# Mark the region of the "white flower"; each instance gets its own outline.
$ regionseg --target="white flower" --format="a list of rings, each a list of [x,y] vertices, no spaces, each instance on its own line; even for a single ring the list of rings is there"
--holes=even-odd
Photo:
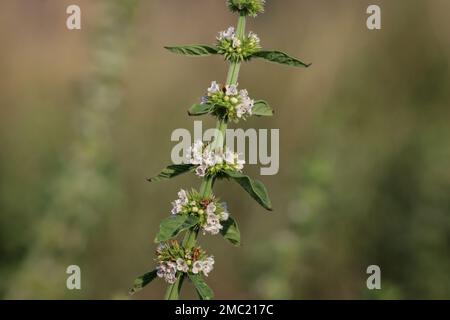
[[[156,250],[157,253],[160,254],[168,248],[168,245],[165,243],[159,243]]]
[[[214,80],[211,84],[211,85],[208,89],[208,93],[212,94],[216,93],[220,91],[220,87],[218,83],[215,81]]]
[[[203,154],[203,162],[207,167],[211,167],[215,165],[217,160],[217,158],[215,154],[209,150],[205,150]]]
[[[226,95],[230,96],[231,95],[236,95],[238,94],[238,90],[237,85],[226,85]]]
[[[206,222],[206,225],[202,227],[204,231],[213,235],[214,235],[218,234],[223,227],[220,223],[220,221],[218,217],[214,214],[208,214]]]
[[[235,35],[232,39],[232,44],[233,48],[239,48],[241,45],[241,40],[237,37]]]
[[[239,94],[241,99],[241,104],[239,104],[236,108],[236,114],[238,118],[242,118],[245,115],[250,115],[252,114],[252,110],[254,106],[254,102],[255,101],[250,98],[249,98],[247,90],[240,90]]]
[[[206,174],[206,172],[208,168],[206,166],[202,165],[201,165],[197,167],[195,171],[196,175],[200,177],[204,177]]]
[[[213,270],[213,266],[215,262],[213,256],[211,256],[202,262],[202,270],[203,274],[207,277],[209,273]]]
[[[225,39],[226,40],[230,40],[234,37],[235,33],[235,31],[234,27],[230,27],[225,31],[223,31],[219,32],[219,37],[218,35],[217,40],[221,41]]]
[[[200,140],[198,140],[194,142],[193,146],[188,148],[188,155],[189,163],[194,165],[198,165],[202,164],[203,158],[203,142]]]
[[[193,146],[189,148],[189,163],[197,166],[195,170],[196,175],[202,177],[206,176],[208,172],[209,168],[213,167],[217,165],[222,165],[225,161],[228,165],[236,167],[234,169],[241,170],[245,162],[238,159],[238,155],[234,153],[227,148],[225,152],[219,151],[210,150],[209,148],[204,148],[202,141],[196,141]],[[173,212],[180,212],[179,203],[175,202]],[[179,197],[182,205],[186,202],[183,197]],[[227,89],[233,90],[233,88],[229,88]]]
[[[242,118],[242,117],[247,111],[242,104],[241,104],[236,107],[236,114],[238,118]]]
[[[193,263],[192,272],[192,273],[197,274],[201,271],[202,271],[203,265],[201,261],[196,261]]]
[[[187,204],[188,204],[188,196],[186,191],[182,189],[178,192],[178,197],[180,198],[171,203],[173,207],[171,211],[172,214],[175,215],[179,213],[183,210],[183,206]]]
[[[243,169],[245,162],[245,160],[237,159],[235,166],[235,169],[239,171]]]
[[[180,271],[184,272],[188,272],[189,268],[187,264],[183,259],[179,258],[176,261],[177,266],[177,270]]]
[[[156,268],[157,270],[157,276],[161,278],[164,278],[169,284],[173,284],[176,280],[177,264],[171,261],[167,262],[162,261]]]
[[[209,97],[207,96],[203,96],[202,95],[200,104],[207,104],[209,101]]]
[[[231,150],[227,148],[224,154],[224,159],[227,164],[234,164],[235,159],[235,155],[234,154]]]
[[[188,203],[188,195],[186,191],[182,189],[178,192],[179,201],[180,200],[183,205],[189,204]]]
[[[256,44],[259,44],[260,42],[260,38],[253,32],[249,32],[248,37],[248,38]]]
[[[173,202],[172,203],[173,208],[172,208],[171,212],[174,216],[175,215],[181,212],[182,210],[182,206],[179,199],[178,199]]]
[[[213,214],[216,210],[216,207],[214,203],[212,202],[208,204],[206,208],[206,212],[209,214]]]

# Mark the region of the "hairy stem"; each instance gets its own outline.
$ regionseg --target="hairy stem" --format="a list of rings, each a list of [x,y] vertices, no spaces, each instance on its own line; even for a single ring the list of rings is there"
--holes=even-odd
[[[218,119],[216,127],[217,131],[211,146],[211,150],[223,150],[225,143],[225,135],[228,124],[226,119]],[[167,300],[178,300],[182,285],[185,277],[184,273],[178,273],[176,282],[168,287],[165,298]],[[228,85],[236,85],[238,80],[241,63],[239,62],[231,62],[229,68],[226,83]],[[193,248],[196,244],[199,231],[199,227],[195,227],[188,230],[183,240],[183,248]],[[200,192],[203,197],[206,198],[211,196],[214,182],[214,177],[206,177],[203,181],[200,187]],[[241,38],[245,33],[246,21],[246,17],[241,15],[239,18],[236,31],[236,34]]]

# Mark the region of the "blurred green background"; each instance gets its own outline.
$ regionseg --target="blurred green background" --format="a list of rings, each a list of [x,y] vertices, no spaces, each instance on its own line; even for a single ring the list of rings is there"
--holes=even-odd
[[[234,184],[219,183],[215,193],[228,201],[230,210],[239,221],[244,246],[235,249],[219,237],[201,237],[201,244],[216,257],[215,270],[207,280],[219,299],[311,299],[357,299],[450,298],[450,171],[449,113],[450,0],[353,1],[349,0],[269,0],[265,14],[248,22],[248,28],[260,34],[264,48],[283,50],[314,64],[310,69],[294,69],[258,61],[243,66],[239,83],[254,97],[267,100],[277,111],[272,119],[252,119],[238,125],[247,128],[280,128],[280,173],[261,177],[269,191],[276,211],[268,214]],[[187,107],[197,101],[212,80],[225,81],[227,66],[220,57],[186,58],[165,52],[163,45],[213,42],[217,32],[236,23],[236,17],[227,11],[223,0],[156,1],[118,0],[19,0],[0,3],[0,298],[125,299],[135,277],[153,268],[154,239],[160,220],[168,215],[179,188],[199,187],[200,179],[189,175],[154,185],[144,180],[170,163],[171,133],[175,128],[193,129],[193,119],[186,116]],[[77,3],[82,9],[82,31],[68,31],[65,26],[67,5]],[[369,31],[366,27],[366,8],[373,3],[382,7],[382,31]],[[82,290],[66,290],[66,266],[78,264],[82,271]],[[381,266],[382,290],[366,289],[366,267],[373,264]],[[165,285],[161,279],[131,298],[136,299],[163,298]],[[196,297],[188,284],[183,291],[184,297]],[[257,177],[259,166],[247,166],[247,172]],[[204,118],[204,128],[214,126],[214,118]]]

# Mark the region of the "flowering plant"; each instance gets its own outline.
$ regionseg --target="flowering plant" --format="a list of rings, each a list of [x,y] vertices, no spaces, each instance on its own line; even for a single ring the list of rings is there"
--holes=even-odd
[[[229,69],[225,85],[221,85],[214,80],[199,103],[191,106],[188,113],[192,116],[209,114],[217,118],[217,127],[216,134],[211,142],[195,141],[188,151],[186,164],[170,165],[155,177],[147,179],[151,182],[166,180],[188,172],[192,172],[203,179],[199,191],[193,189],[189,192],[183,189],[178,192],[178,198],[172,202],[172,214],[162,221],[155,242],[159,243],[156,253],[157,266],[154,270],[137,278],[130,292],[133,293],[141,289],[157,277],[164,279],[169,285],[165,299],[178,299],[183,282],[187,277],[192,281],[201,299],[213,299],[213,293],[204,280],[213,269],[214,259],[196,244],[200,230],[203,235],[221,235],[233,245],[240,246],[240,233],[236,220],[230,216],[226,203],[220,201],[213,193],[214,182],[223,179],[235,181],[254,199],[264,208],[271,211],[272,207],[266,188],[260,181],[251,178],[243,173],[245,161],[237,154],[227,148],[224,137],[229,121],[238,122],[252,116],[273,116],[273,111],[266,101],[251,99],[246,89],[238,89],[238,79],[241,63],[255,58],[259,58],[273,62],[298,67],[310,66],[280,51],[266,51],[261,49],[259,36],[252,32],[245,36],[246,16],[255,17],[264,11],[265,0],[227,0],[230,11],[239,13],[237,28],[231,27],[219,33],[215,47],[207,45],[190,45],[166,47],[171,52],[191,56],[223,55],[229,63]],[[176,239],[183,232],[184,237],[180,244]]]

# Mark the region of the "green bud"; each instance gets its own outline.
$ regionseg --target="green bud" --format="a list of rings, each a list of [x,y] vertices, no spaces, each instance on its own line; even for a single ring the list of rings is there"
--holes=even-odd
[[[193,207],[192,210],[192,212],[197,212],[200,210],[196,207]]]
[[[233,97],[230,99],[230,102],[233,104],[237,104],[239,102],[237,98]]]
[[[264,11],[265,0],[228,0],[228,7],[232,12],[236,12],[242,15],[247,16],[256,17],[259,13],[263,13]]]

